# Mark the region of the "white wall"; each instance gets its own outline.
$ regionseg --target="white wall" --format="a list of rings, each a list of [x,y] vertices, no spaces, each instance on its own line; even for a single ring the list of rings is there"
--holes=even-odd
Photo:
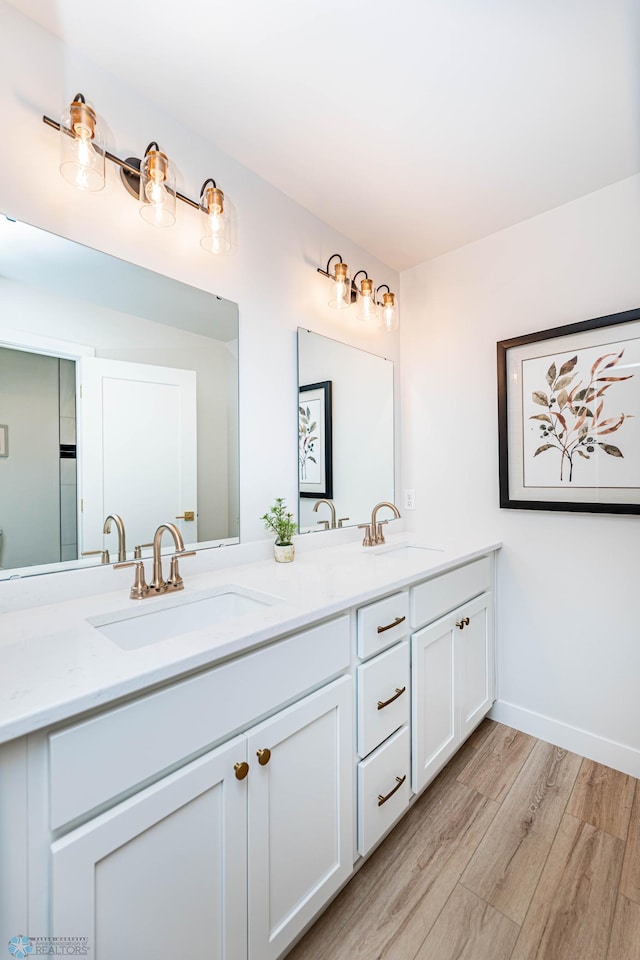
[[[0,62],[0,113],[5,133],[0,159],[0,211],[239,302],[240,317],[240,489],[241,539],[266,538],[260,517],[276,496],[283,496],[294,506],[297,496],[297,429],[296,328],[300,324],[396,360],[397,337],[366,336],[346,327],[338,312],[327,307],[329,281],[315,272],[336,251],[355,269],[365,268],[376,281],[398,290],[398,275],[353,244],[153,104],[143,101],[117,79],[59,42],[0,0],[3,52]],[[135,203],[120,185],[116,168],[109,163],[107,188],[99,193],[86,195],[68,186],[59,175],[57,134],[41,122],[42,113],[57,116],[78,90],[91,100],[110,127],[108,149],[122,157],[140,154],[152,138],[176,160],[180,174],[179,190],[196,198],[203,180],[211,175],[234,202],[238,212],[239,250],[234,258],[216,259],[199,248],[198,212],[179,204],[177,225],[168,230],[152,229],[139,218]],[[215,114],[215,90],[211,108]]]
[[[437,543],[465,533],[500,537],[505,543],[499,563],[498,623],[499,627],[498,718],[640,776],[640,630],[636,610],[640,570],[640,517],[499,510],[495,341],[640,306],[640,177],[635,177],[402,273],[403,486],[416,488],[417,510],[407,516],[412,527]]]

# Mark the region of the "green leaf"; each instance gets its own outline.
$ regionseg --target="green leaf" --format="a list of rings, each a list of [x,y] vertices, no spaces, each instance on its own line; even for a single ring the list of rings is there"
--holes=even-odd
[[[551,424],[552,422],[551,418],[548,415],[544,414],[540,414],[538,415],[532,415],[528,418],[531,419],[543,421],[544,421]]]
[[[555,384],[555,390],[561,390],[569,386],[569,385],[574,378],[575,374],[574,375],[561,377]]]
[[[533,456],[535,456],[534,457],[543,452],[549,449],[556,449],[555,445],[551,444],[548,443],[541,446],[536,450]]]

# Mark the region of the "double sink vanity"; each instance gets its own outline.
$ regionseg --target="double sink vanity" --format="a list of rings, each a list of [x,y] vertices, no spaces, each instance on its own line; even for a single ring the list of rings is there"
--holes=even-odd
[[[140,602],[128,599],[131,570],[80,570],[64,574],[65,591],[54,602],[26,579],[13,589],[12,609],[0,616],[0,669],[3,679],[0,762],[4,774],[0,791],[0,939],[16,935],[79,937],[100,960],[129,955],[131,943],[143,944],[145,956],[179,956],[186,936],[220,960],[274,960],[284,954],[402,815],[491,708],[494,697],[493,592],[496,543],[442,552],[395,534],[380,548],[364,548],[354,531],[343,531],[341,545],[325,546],[327,534],[301,539],[294,564],[256,558],[256,545],[202,553],[191,561],[182,592]]]

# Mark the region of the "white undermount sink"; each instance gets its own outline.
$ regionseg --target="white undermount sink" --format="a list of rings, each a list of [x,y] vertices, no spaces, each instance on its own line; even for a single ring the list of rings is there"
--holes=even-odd
[[[86,619],[88,623],[121,648],[127,650],[137,649],[148,645],[242,617],[280,602],[280,598],[253,591],[234,585],[227,585],[194,594],[176,594],[134,602],[142,605]]]
[[[422,546],[405,544],[395,546],[383,547],[375,552],[383,556],[398,559],[424,559],[426,554],[436,552],[443,552],[438,548],[434,548]]]

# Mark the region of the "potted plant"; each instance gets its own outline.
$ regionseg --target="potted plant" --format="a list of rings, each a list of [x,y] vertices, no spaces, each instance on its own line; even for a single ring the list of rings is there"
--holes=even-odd
[[[266,528],[272,531],[276,534],[274,553],[277,562],[291,562],[294,558],[294,547],[292,539],[297,530],[296,522],[292,513],[287,511],[286,504],[284,498],[276,498],[275,502],[262,517]]]

